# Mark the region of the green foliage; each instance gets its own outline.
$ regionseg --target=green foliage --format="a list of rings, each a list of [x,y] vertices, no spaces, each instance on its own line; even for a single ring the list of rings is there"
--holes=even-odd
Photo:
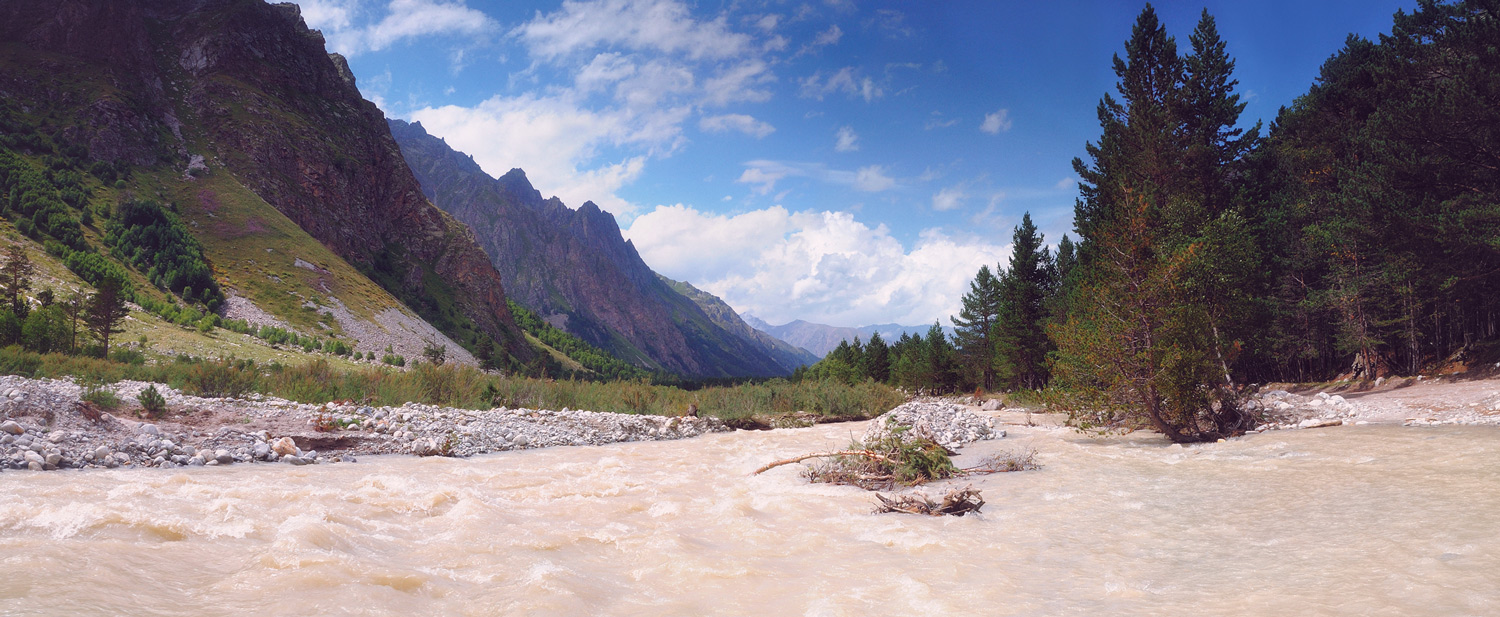
[[[238,398],[255,390],[259,376],[253,362],[248,360],[236,361],[231,358],[215,362],[193,362],[186,369],[183,375],[184,386],[182,390],[186,393],[204,397],[223,397]]]
[[[81,399],[106,410],[114,410],[122,404],[121,400],[113,391],[97,381],[85,380],[82,390]]]
[[[137,397],[139,403],[148,416],[155,418],[160,417],[165,414],[167,407],[166,401],[163,395],[152,385],[140,392]]]
[[[601,378],[608,380],[636,380],[651,376],[648,372],[621,360],[541,320],[536,314],[508,299],[508,305],[518,326],[548,346],[561,352]],[[564,373],[560,366],[555,366],[547,373],[559,376]]]
[[[203,254],[202,246],[175,213],[156,201],[132,200],[119,203],[115,214],[106,226],[105,242],[113,254],[144,274],[156,286],[180,294],[184,301],[190,303],[200,302],[213,311],[223,300],[223,295],[212,275],[212,270]]]
[[[70,205],[76,207],[85,203],[89,194],[83,185],[81,176],[70,172],[54,173],[38,169],[24,159],[8,151],[0,150],[0,196],[9,197],[0,201],[0,210],[26,235],[40,242],[51,239],[73,250],[82,250],[86,248],[83,235],[77,220],[72,217]]]
[[[970,380],[987,389],[994,386],[997,360],[995,338],[1003,304],[1005,283],[993,275],[988,265],[983,265],[970,285],[970,291],[963,297],[960,315],[950,318],[955,328],[955,337],[962,365]]]

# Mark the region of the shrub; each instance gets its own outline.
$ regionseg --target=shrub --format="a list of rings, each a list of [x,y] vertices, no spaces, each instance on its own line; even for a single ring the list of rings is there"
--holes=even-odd
[[[184,391],[190,394],[206,397],[220,397],[239,398],[255,388],[258,375],[252,370],[246,370],[246,367],[231,360],[225,360],[218,362],[199,362],[188,367],[184,377]]]
[[[81,399],[105,410],[114,410],[123,403],[114,392],[97,381],[87,380],[84,385]]]
[[[149,386],[138,395],[137,399],[142,408],[146,411],[147,415],[154,418],[163,415],[166,411],[166,401],[163,395],[153,386]]]
[[[124,348],[111,351],[109,355],[110,360],[124,364],[137,365],[144,365],[146,358],[144,353],[136,349]]]

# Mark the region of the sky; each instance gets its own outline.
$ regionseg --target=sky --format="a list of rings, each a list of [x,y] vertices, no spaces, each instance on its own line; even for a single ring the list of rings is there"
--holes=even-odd
[[[590,200],[613,215],[650,267],[718,295],[737,310],[777,324],[799,319],[841,326],[948,323],[978,267],[1006,262],[1014,228],[1028,211],[1051,245],[1071,230],[1077,183],[1071,164],[1100,133],[1095,107],[1116,82],[1111,67],[1144,3],[1104,1],[617,0],[296,0],[309,27],[322,30],[330,49],[346,56],[362,93],[391,117],[418,122],[496,176],[521,167],[538,190],[575,208]],[[1204,8],[1216,19],[1247,106],[1241,124],[1269,123],[1312,84],[1322,64],[1354,33],[1371,39],[1389,30],[1393,12],[1414,7],[1415,0],[1167,1],[1155,7],[1183,54]]]

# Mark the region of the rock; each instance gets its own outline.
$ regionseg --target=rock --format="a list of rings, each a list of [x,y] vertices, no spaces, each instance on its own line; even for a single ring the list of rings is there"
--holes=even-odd
[[[222,449],[214,451],[214,458],[219,464],[226,465],[231,464],[235,462],[233,455],[228,450]]]
[[[67,434],[62,431],[54,431],[47,436],[47,441],[54,444],[60,443],[67,438]]]
[[[195,455],[188,460],[188,465],[195,466],[202,466],[206,465],[207,461],[202,457],[198,455]]]
[[[101,461],[109,458],[111,455],[110,449],[106,446],[101,445],[94,450],[93,454],[96,461]]]
[[[1311,428],[1317,428],[1343,425],[1342,419],[1318,418],[1311,418],[1302,421],[1298,424],[1298,428],[1306,429]]]
[[[292,455],[294,456],[286,456],[282,459],[295,466],[301,466],[309,464],[311,461],[302,457]]]
[[[1346,403],[1346,399],[1339,395],[1334,395],[1327,398],[1329,404],[1340,405]]]
[[[253,457],[257,459],[265,459],[271,452],[271,446],[263,442],[255,444],[253,451]]]
[[[432,456],[440,453],[440,449],[436,439],[430,438],[415,440],[412,444],[412,453],[418,456]]]
[[[980,410],[987,411],[997,411],[1003,408],[1002,402],[998,399],[989,399],[983,403]]]
[[[148,435],[157,436],[161,435],[159,428],[155,424],[151,424],[142,424],[139,428],[140,432]]]
[[[24,434],[24,429],[19,424],[14,421],[8,420],[0,424],[0,431],[14,435],[20,435]]]
[[[294,441],[289,437],[281,437],[271,444],[271,450],[280,456],[296,456],[298,449]]]
[[[878,417],[871,423],[862,440],[868,443],[885,438],[894,427],[908,427],[902,434],[902,439],[925,438],[950,448],[956,448],[971,442],[995,437],[992,421],[988,418],[980,416],[963,407],[947,403],[920,400],[906,403]]]
[[[46,465],[57,466],[61,462],[62,458],[61,453],[51,453],[46,456],[44,460]]]

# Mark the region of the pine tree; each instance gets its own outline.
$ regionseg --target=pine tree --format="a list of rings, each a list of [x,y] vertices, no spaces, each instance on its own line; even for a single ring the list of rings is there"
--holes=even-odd
[[[108,353],[111,336],[122,331],[120,324],[128,314],[122,282],[114,277],[105,277],[98,285],[96,293],[89,298],[84,319],[86,327],[100,343],[104,357],[108,357]]]
[[[866,376],[880,383],[887,383],[891,376],[890,350],[879,333],[875,332],[871,334],[871,339],[865,346],[864,364],[863,369]]]
[[[1051,346],[1045,331],[1046,313],[1045,304],[1055,287],[1054,266],[1042,238],[1027,212],[1014,230],[1011,256],[1008,268],[1002,280],[1001,309],[996,325],[997,339],[995,343],[1002,378],[1009,387],[1036,389],[1044,387],[1046,380],[1045,358]]]
[[[996,370],[993,333],[1000,314],[1002,299],[1002,281],[993,275],[988,265],[982,265],[971,284],[970,291],[963,297],[960,315],[950,318],[955,328],[955,337],[958,350],[965,372],[972,376],[978,385],[986,389],[993,389]]]
[[[25,302],[24,292],[30,288],[35,269],[24,246],[18,241],[6,249],[4,266],[0,266],[0,292],[18,318],[24,319],[28,315],[29,304]]]
[[[951,392],[956,384],[957,373],[954,361],[955,350],[949,342],[939,323],[935,321],[929,330],[925,339],[924,376],[923,383],[935,393]]]
[[[1084,180],[1075,225],[1081,236],[1079,285],[1065,322],[1051,332],[1058,347],[1054,371],[1070,391],[1074,422],[1103,427],[1131,418],[1143,419],[1174,442],[1221,438],[1248,428],[1250,417],[1239,410],[1229,377],[1229,360],[1216,324],[1230,315],[1222,291],[1244,267],[1246,240],[1244,221],[1231,209],[1210,208],[1193,176],[1185,171],[1193,146],[1184,136],[1194,133],[1183,127],[1209,127],[1218,139],[1224,115],[1207,120],[1184,116],[1183,71],[1173,44],[1149,4],[1139,17],[1127,47],[1128,61],[1114,60],[1122,104],[1106,96],[1100,107],[1101,145],[1088,147],[1095,165],[1074,164]],[[1195,43],[1203,48],[1194,54],[1199,88],[1223,94],[1205,68],[1227,63],[1210,58],[1219,45],[1210,20],[1200,24]]]

